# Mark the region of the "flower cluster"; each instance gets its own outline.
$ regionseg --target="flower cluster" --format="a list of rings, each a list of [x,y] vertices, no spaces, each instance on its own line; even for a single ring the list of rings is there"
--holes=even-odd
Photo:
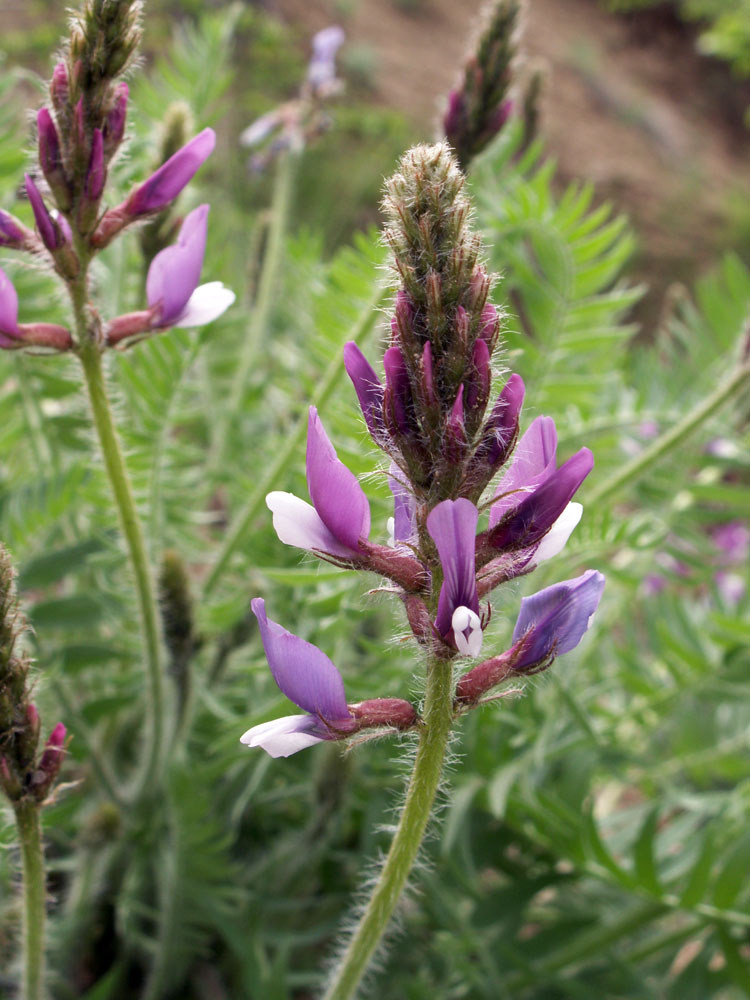
[[[19,611],[15,588],[15,572],[7,552],[0,545],[0,788],[15,806],[26,800],[40,805],[48,796],[63,762],[66,727],[61,721],[54,727],[40,751],[40,721],[37,709],[31,698],[29,680],[29,660],[20,648],[23,635],[27,628],[24,617]]]
[[[252,155],[248,164],[252,171],[261,172],[283,151],[300,152],[314,138],[329,129],[332,121],[325,110],[326,102],[341,91],[343,84],[337,76],[335,61],[336,55],[345,38],[343,28],[333,25],[318,31],[312,38],[312,52],[305,79],[297,97],[265,113],[244,129],[240,136],[240,144],[248,148],[263,147]]]
[[[25,175],[25,192],[34,218],[34,231],[6,211],[0,211],[0,246],[29,254],[53,268],[69,287],[84,281],[90,259],[129,226],[153,217],[174,201],[214,149],[214,130],[206,129],[182,147],[119,204],[111,208],[106,205],[107,187],[112,164],[125,139],[129,94],[128,84],[121,78],[131,64],[139,38],[139,3],[106,4],[101,0],[89,0],[75,20],[65,58],[56,64],[49,87],[49,104],[37,111],[37,168]],[[176,325],[201,325],[217,317],[234,301],[234,295],[217,283],[198,286],[205,248],[208,208],[205,204],[186,216],[176,244],[163,250],[151,263],[147,284],[147,309],[104,323],[91,311],[91,331],[101,346],[112,346],[130,337],[140,336]],[[0,348],[42,347],[57,351],[76,350],[78,345],[67,327],[45,323],[18,323],[18,296],[8,276],[0,269]]]
[[[315,409],[310,408],[306,464],[310,503],[288,493],[274,492],[266,498],[279,539],[341,566],[375,572],[388,579],[403,603],[412,633],[434,662],[479,658],[492,609],[480,601],[497,585],[526,573],[561,550],[582,515],[582,506],[571,499],[593,466],[592,453],[585,447],[558,466],[556,430],[551,417],[537,417],[517,443],[525,384],[512,374],[492,403],[492,357],[500,341],[500,316],[489,300],[491,281],[482,264],[480,239],[469,227],[470,207],[463,190],[465,180],[446,144],[411,149],[387,186],[385,238],[391,248],[399,283],[381,380],[355,343],[346,344],[343,357],[372,440],[387,454],[394,509],[388,545],[373,540],[369,503],[356,477],[340,462]],[[324,653],[267,619],[263,601],[253,602],[270,667],[280,689],[306,713],[257,726],[243,736],[243,742],[263,747],[274,756],[284,756],[320,740],[341,739],[367,727],[409,728],[420,722],[415,708],[399,699],[348,706],[339,672]],[[538,672],[577,645],[588,628],[603,591],[604,577],[594,570],[576,579],[553,585],[523,600],[509,650],[478,663],[458,680],[454,711],[464,712],[508,676]],[[477,531],[486,510],[487,526]]]

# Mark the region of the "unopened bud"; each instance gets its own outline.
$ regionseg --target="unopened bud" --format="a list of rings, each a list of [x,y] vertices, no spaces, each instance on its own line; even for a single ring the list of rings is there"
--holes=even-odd
[[[38,143],[38,154],[40,167],[60,209],[66,211],[70,208],[72,201],[72,192],[64,169],[59,136],[56,127],[48,108],[41,108],[37,115]]]
[[[103,127],[104,149],[104,156],[107,161],[112,157],[121,143],[124,136],[126,123],[129,92],[128,84],[121,82],[116,87],[113,105],[106,116]]]
[[[58,114],[63,114],[67,108],[69,99],[69,86],[67,69],[64,62],[58,62],[54,69],[50,83],[50,95],[54,108]]]
[[[449,416],[446,422],[444,452],[448,460],[452,465],[456,465],[462,461],[466,454],[468,444],[465,425],[463,400],[464,388],[461,384]]]
[[[31,177],[26,173],[25,178],[26,192],[30,202],[39,234],[46,248],[52,252],[60,249],[65,244],[65,235],[59,223],[52,217]]]
[[[35,234],[24,226],[10,214],[0,209],[0,247],[6,247],[12,249],[18,249],[33,250],[39,248],[39,244]]]

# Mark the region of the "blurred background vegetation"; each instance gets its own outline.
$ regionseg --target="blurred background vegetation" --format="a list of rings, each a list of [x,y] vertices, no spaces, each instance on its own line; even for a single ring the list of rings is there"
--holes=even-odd
[[[241,303],[205,331],[172,331],[117,357],[111,367],[121,424],[155,563],[176,549],[189,568],[195,602],[194,655],[171,670],[183,700],[185,746],[172,762],[167,796],[135,815],[124,813],[95,764],[103,759],[117,776],[132,762],[139,693],[138,637],[106,482],[95,464],[76,372],[65,358],[0,357],[4,405],[0,436],[0,535],[21,565],[20,586],[33,623],[43,719],[64,718],[73,737],[64,775],[71,784],[45,813],[52,877],[51,989],[55,1000],[145,998],[307,1000],[320,982],[322,961],[387,836],[403,775],[392,740],[344,754],[326,745],[282,763],[242,749],[239,734],[282,709],[248,616],[249,600],[261,593],[275,618],[324,649],[344,672],[350,698],[416,695],[410,646],[391,637],[404,628],[378,596],[364,598],[359,578],[305,561],[276,541],[262,502],[268,484],[304,495],[304,438],[297,433],[308,402],[315,400],[343,461],[363,477],[384,537],[388,492],[341,373],[340,346],[358,334],[372,358],[387,320],[374,310],[385,257],[374,230],[382,181],[407,145],[434,136],[442,101],[461,68],[478,3],[449,0],[283,0],[267,5],[154,2],[147,4],[144,62],[132,81],[131,150],[117,170],[122,191],[154,165],[166,106],[183,101],[198,128],[216,126],[221,145],[179,208],[207,200],[212,204],[205,280],[220,279],[237,291]],[[515,698],[471,714],[462,726],[443,815],[377,976],[377,994],[387,1000],[606,997],[733,1000],[750,995],[750,781],[750,667],[746,548],[721,534],[748,520],[748,407],[734,403],[626,492],[607,492],[611,477],[730,373],[750,314],[747,103],[747,10],[737,3],[611,4],[594,0],[530,0],[524,48],[547,72],[539,142],[524,153],[514,126],[476,163],[469,181],[507,315],[507,362],[528,384],[525,425],[539,412],[555,416],[564,456],[586,443],[598,462],[582,497],[587,516],[562,556],[533,579],[533,590],[593,566],[607,573],[609,587],[595,630],[582,648]],[[270,313],[246,383],[236,386],[237,357],[244,357],[277,172],[251,173],[236,138],[249,121],[297,93],[313,31],[335,21],[348,32],[339,63],[347,92],[331,105],[332,128],[295,160],[293,198]],[[29,219],[17,188],[31,140],[25,107],[37,107],[65,21],[62,7],[2,0],[4,65],[0,84],[0,205]],[[99,259],[100,306],[109,315],[140,306],[143,266],[139,241],[132,237]],[[5,825],[0,922],[0,988],[10,997],[17,928],[12,827]],[[62,302],[49,278],[3,256],[28,317],[61,322]],[[500,597],[487,648],[503,648],[523,585]],[[224,571],[208,589],[209,570],[233,529],[244,524]],[[227,418],[221,406],[237,390],[241,407]]]

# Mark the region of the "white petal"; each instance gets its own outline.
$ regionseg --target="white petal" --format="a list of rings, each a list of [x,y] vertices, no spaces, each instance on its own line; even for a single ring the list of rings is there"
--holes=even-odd
[[[204,284],[197,287],[188,300],[185,311],[176,325],[183,327],[195,327],[205,325],[213,321],[226,311],[234,302],[236,298],[235,293],[229,289],[224,287],[222,283],[217,281]]]
[[[267,494],[266,503],[273,515],[273,525],[280,540],[286,544],[311,551],[315,549],[331,554],[349,558],[353,555],[352,551],[339,543],[310,504],[290,493],[275,491]]]
[[[473,658],[478,656],[481,651],[483,640],[483,633],[480,627],[472,630],[468,638],[468,655]]]
[[[240,741],[244,744],[253,747],[262,747],[272,758],[286,757],[315,744],[321,742],[321,738],[304,731],[296,731],[297,725],[310,717],[303,714],[281,718],[255,726],[243,734]]]
[[[388,533],[388,544],[391,548],[395,546],[395,518],[390,516],[387,520],[386,525]]]
[[[263,115],[243,130],[239,137],[239,143],[244,146],[253,146],[260,142],[268,136],[278,124],[280,120],[280,116],[278,110],[274,110]]]
[[[459,606],[454,610],[451,621],[452,628],[456,632],[462,632],[469,627],[470,621],[471,610],[464,606]]]
[[[462,631],[454,630],[454,636],[458,653],[467,657],[469,654],[469,644],[463,632]]]
[[[537,564],[555,556],[564,548],[571,534],[581,519],[583,510],[582,504],[575,502],[570,502],[543,538],[533,557],[533,563]]]
[[[480,618],[474,611],[464,606],[460,606],[454,610],[451,622],[457,649],[461,655],[476,657],[481,650],[483,635]],[[468,636],[464,633],[469,632]]]

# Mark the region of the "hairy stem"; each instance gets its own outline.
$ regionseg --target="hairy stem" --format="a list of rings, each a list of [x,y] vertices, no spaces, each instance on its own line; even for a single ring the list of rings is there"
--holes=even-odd
[[[610,497],[637,480],[652,466],[678,447],[710,417],[734,397],[741,393],[750,381],[750,363],[744,362],[732,372],[730,376],[673,427],[657,439],[639,455],[623,466],[620,471],[603,482],[586,497],[586,503],[594,504]]]
[[[144,643],[148,690],[146,699],[146,733],[140,773],[137,784],[137,796],[159,778],[163,764],[164,746],[164,728],[163,724],[165,705],[164,680],[160,659],[160,636],[155,595],[142,527],[139,518],[127,469],[107,393],[100,349],[95,341],[84,334],[79,341],[79,357],[83,368],[92,414],[112,492],[115,500],[133,571]]]
[[[274,488],[282,478],[290,463],[295,460],[307,430],[308,420],[305,412],[278,452],[275,459],[229,527],[217,558],[204,584],[203,596],[208,596],[215,588],[237,548],[241,543],[249,527],[262,508],[266,494]],[[378,309],[385,301],[389,291],[386,287],[378,285],[372,299],[363,309],[348,339],[359,344],[369,335],[378,319]],[[320,387],[311,403],[321,409],[337,387],[344,372],[343,357],[339,355],[332,360],[320,383]]]
[[[442,773],[453,720],[452,711],[453,684],[451,664],[443,661],[433,661],[428,668],[423,727],[420,733],[415,765],[409,782],[405,804],[388,854],[366,907],[346,948],[332,975],[324,1000],[347,1000],[354,995],[396,907],[418,854],[429,820]]]
[[[40,814],[40,805],[36,802],[24,800],[14,804],[15,815],[21,851],[23,883],[23,921],[22,962],[23,976],[22,997],[26,1000],[42,1000],[44,993],[44,966],[45,884],[44,858]]]

